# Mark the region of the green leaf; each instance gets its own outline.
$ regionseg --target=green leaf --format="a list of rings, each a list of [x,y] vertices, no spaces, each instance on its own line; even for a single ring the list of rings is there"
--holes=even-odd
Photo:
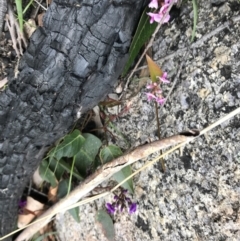
[[[15,0],[15,2],[17,10],[17,14],[20,28],[22,34],[23,30],[23,13],[22,4],[22,0]]]
[[[59,160],[53,159],[52,159],[50,164],[51,168],[52,171],[56,170],[55,174],[57,177],[57,173],[63,170],[63,171],[67,171],[65,172],[70,173],[72,171],[72,167],[66,162],[62,159],[58,161]],[[84,178],[85,177],[81,176],[77,169],[74,166],[73,170],[72,175],[78,179],[78,180],[82,181]],[[55,169],[52,169],[52,167],[55,167]],[[60,178],[57,179],[60,180]]]
[[[60,181],[58,187],[57,194],[57,198],[60,199],[66,196],[67,194],[69,182],[69,179],[65,179],[65,180]]]
[[[85,142],[85,138],[81,135],[79,130],[74,130],[73,132],[65,136],[63,142],[61,143],[57,146],[49,153],[50,159],[54,157],[58,160],[59,160],[63,157],[72,157],[77,154],[84,143]]]
[[[103,164],[111,161],[115,158],[116,158],[122,155],[122,153],[121,149],[117,146],[113,145],[109,145],[101,150],[100,154],[100,158],[101,158]],[[132,174],[131,168],[130,166],[126,166],[121,170],[113,175],[113,178],[119,183]],[[126,189],[130,191],[129,192],[133,193],[134,192],[133,185],[133,181],[131,177],[130,179],[123,183],[121,186]]]
[[[192,43],[194,39],[196,34],[196,30],[198,15],[198,9],[197,2],[196,0],[192,0],[194,15],[193,28],[191,40]]]
[[[57,186],[57,182],[56,178],[54,174],[49,168],[48,162],[45,160],[43,160],[40,165],[39,168],[39,173],[40,175],[43,179],[44,180],[50,183],[52,187],[56,187]]]
[[[111,218],[107,212],[103,210],[99,210],[96,215],[96,219],[102,229],[103,232],[105,236],[108,240],[109,241],[114,241],[115,239],[115,232],[113,222]]]
[[[143,46],[151,37],[155,30],[158,24],[155,22],[152,24],[150,24],[150,20],[148,15],[146,14],[148,10],[149,11],[150,11],[148,7],[144,10],[144,11],[139,22],[137,29],[130,47],[129,54],[129,58],[127,63],[126,64],[122,74],[123,78],[126,75],[133,62]]]
[[[100,146],[101,148],[102,143],[100,139],[93,135],[88,133],[84,134],[83,134],[85,141],[82,146],[80,150],[77,154],[76,156],[75,165],[80,173],[81,173],[85,176],[87,173],[87,171],[90,167],[94,161],[96,156],[98,153]]]
[[[55,160],[57,159],[52,159],[50,163],[49,161],[49,167],[50,169],[54,174],[58,181],[61,180],[62,176],[65,171],[65,170],[60,164],[59,166],[59,161]]]
[[[60,165],[69,173],[71,173],[71,170],[72,172],[72,175],[78,179],[79,180],[81,181],[85,178],[79,174],[78,170],[74,167],[73,170],[72,169],[72,167],[62,159],[59,161],[59,165]]]
[[[129,166],[127,166],[125,167],[118,172],[113,175],[113,177],[118,183],[122,182],[125,178],[129,177],[132,173],[131,167]],[[134,192],[133,186],[133,182],[132,178],[130,178],[121,185],[124,189],[126,189],[131,193],[133,194]]]
[[[100,158],[103,164],[104,164],[113,160],[113,159],[118,157],[122,155],[122,153],[121,149],[117,146],[113,145],[111,145],[104,147],[100,152]]]
[[[77,223],[80,223],[79,211],[79,207],[74,207],[76,208],[69,209],[68,211],[70,214],[74,219]]]
[[[159,66],[147,55],[146,56],[147,62],[149,70],[150,75],[152,82],[156,82],[158,80],[157,77],[157,76],[161,76],[160,77],[164,74],[163,73]]]
[[[65,197],[67,195],[69,188],[70,181],[69,179],[65,179],[60,182],[58,187],[57,196],[59,199]],[[72,217],[73,217],[76,222],[80,223],[79,211],[79,207],[75,207],[75,208],[68,210],[68,211]]]

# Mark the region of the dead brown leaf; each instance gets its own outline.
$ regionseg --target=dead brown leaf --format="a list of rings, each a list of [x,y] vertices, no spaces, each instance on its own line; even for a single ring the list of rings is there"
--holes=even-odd
[[[27,198],[27,203],[23,210],[23,214],[19,214],[18,219],[18,227],[20,228],[25,226],[30,223],[33,219],[42,214],[44,210],[43,211],[44,204],[41,203],[29,196]]]

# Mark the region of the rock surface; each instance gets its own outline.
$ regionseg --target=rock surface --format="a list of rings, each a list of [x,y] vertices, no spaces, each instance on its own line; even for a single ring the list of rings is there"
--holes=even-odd
[[[167,171],[163,174],[160,163],[155,164],[134,177],[135,189],[134,199],[138,202],[138,212],[130,216],[126,213],[114,215],[116,237],[115,241],[144,240],[162,240],[166,241],[193,240],[215,241],[220,240],[236,241],[240,239],[240,116],[235,117],[185,147],[181,150],[165,157]],[[188,2],[182,5],[180,16],[170,23],[163,26],[160,31],[153,46],[154,58],[164,70],[168,72],[171,84],[163,86],[163,92],[166,96],[179,70],[180,76],[170,97],[160,112],[161,132],[163,137],[178,133],[187,129],[202,129],[214,122],[236,108],[240,106],[240,67],[239,54],[240,44],[239,40],[240,30],[239,16],[240,6],[239,1],[208,1],[200,0],[198,9],[199,15],[195,43],[190,43],[193,15],[192,5]],[[157,139],[156,130],[155,109],[153,103],[147,102],[144,87],[131,101],[132,105],[129,112],[120,117],[114,124],[125,135],[133,147],[148,141]],[[56,224],[60,240],[106,240],[95,223],[95,214],[110,198],[80,207],[81,224],[75,223],[69,215],[59,214],[56,219]],[[131,96],[138,86],[137,82],[132,82],[125,97]],[[133,170],[139,169],[147,160],[142,160],[133,165]],[[117,141],[120,146],[125,147],[123,141]],[[182,69],[178,69],[183,61]]]

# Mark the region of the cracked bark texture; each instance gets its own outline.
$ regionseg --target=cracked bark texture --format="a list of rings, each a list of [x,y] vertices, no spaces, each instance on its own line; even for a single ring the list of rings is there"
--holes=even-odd
[[[6,0],[0,0],[0,36],[1,36],[3,25],[4,20],[7,10],[7,4]]]
[[[0,238],[17,227],[15,226],[18,210],[17,205],[26,184],[51,144],[68,132],[80,113],[84,113],[93,107],[110,92],[116,83],[117,79],[123,68],[128,55],[128,50],[133,32],[139,19],[145,0],[123,0],[88,0],[84,1],[66,0],[54,0],[50,6],[44,18],[44,28],[39,27],[33,35],[27,50],[21,60],[19,68],[20,72],[18,78],[10,80],[8,88],[0,94]]]

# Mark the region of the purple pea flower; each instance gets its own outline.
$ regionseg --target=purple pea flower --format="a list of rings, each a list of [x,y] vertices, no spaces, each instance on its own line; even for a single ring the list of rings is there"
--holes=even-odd
[[[116,210],[114,206],[115,205],[113,205],[110,203],[106,203],[106,206],[108,213],[113,214],[114,214]]]
[[[106,206],[105,204],[108,213],[113,214],[118,211],[123,212],[121,211],[125,210],[123,209],[128,207],[129,213],[130,214],[136,212],[137,208],[137,204],[132,202],[132,201],[129,197],[125,196],[127,195],[127,190],[122,188],[120,188],[120,194],[118,195],[115,194],[113,199],[114,199],[113,203],[106,203]]]
[[[178,0],[165,0],[160,9],[158,13],[152,13],[150,12],[146,14],[150,16],[150,23],[152,24],[154,22],[160,22],[168,10],[169,7],[172,2],[177,4]],[[151,1],[148,6],[150,7],[148,8],[153,8],[158,9],[158,0],[151,0]],[[165,23],[169,22],[170,18],[170,16],[168,13],[163,20],[163,23]]]
[[[162,91],[160,87],[160,84],[163,83],[170,83],[170,82],[167,78],[167,72],[165,72],[161,75],[163,76],[157,76],[157,77],[159,81],[157,82],[152,82],[145,87],[151,92],[147,92],[146,94],[148,102],[153,100],[157,102],[157,103],[161,105],[165,103],[166,99],[162,97]]]
[[[161,82],[166,83],[170,83],[170,82],[167,78],[167,72],[164,72],[162,76],[160,77],[161,76],[158,77]]]
[[[158,99],[157,98],[154,94],[150,93],[146,93],[147,97],[147,100],[150,101],[154,99]]]
[[[132,203],[129,208],[129,214],[135,213],[137,209],[137,204],[136,203]]]
[[[150,24],[152,24],[154,22],[160,22],[162,17],[161,16],[159,13],[153,13],[150,12],[146,14],[150,16]]]
[[[157,98],[156,101],[158,104],[163,105],[165,103],[166,99],[164,98]]]
[[[151,0],[151,1],[148,6],[150,7],[148,8],[153,8],[157,9],[158,7],[158,0]]]

